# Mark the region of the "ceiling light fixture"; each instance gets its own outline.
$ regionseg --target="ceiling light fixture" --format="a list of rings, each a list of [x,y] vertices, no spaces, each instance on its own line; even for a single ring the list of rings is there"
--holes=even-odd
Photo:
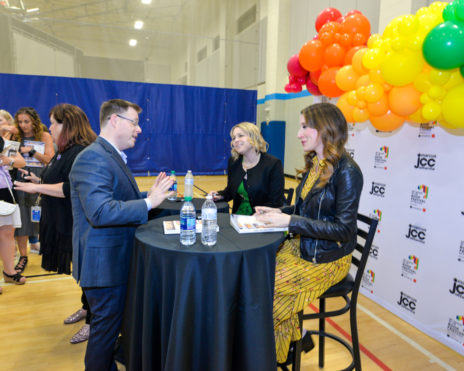
[[[30,8],[32,9],[27,9],[26,11],[27,13],[38,12],[39,10],[39,8]]]
[[[140,1],[144,4],[151,4],[152,0],[142,0]]]
[[[129,45],[133,47],[137,45],[137,40],[135,39],[130,39],[129,41]]]
[[[136,20],[134,24],[134,28],[137,29],[142,29],[144,24],[144,22],[140,20]]]

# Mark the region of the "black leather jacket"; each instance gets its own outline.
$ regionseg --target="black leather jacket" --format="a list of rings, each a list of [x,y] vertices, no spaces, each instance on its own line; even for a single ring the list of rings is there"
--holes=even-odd
[[[317,182],[303,201],[300,197],[302,188],[309,173],[304,174],[303,180],[296,189],[296,205],[281,208],[286,214],[292,214],[289,226],[289,232],[300,235],[300,246],[301,258],[316,263],[325,263],[337,260],[350,253],[354,250],[356,243],[357,221],[357,213],[363,182],[363,178],[361,170],[351,157],[345,153],[336,166],[332,176],[323,188],[316,188]]]

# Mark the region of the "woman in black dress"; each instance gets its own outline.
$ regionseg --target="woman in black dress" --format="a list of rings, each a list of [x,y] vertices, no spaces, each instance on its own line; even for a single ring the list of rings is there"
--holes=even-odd
[[[70,194],[69,174],[75,158],[84,148],[95,140],[97,136],[93,131],[86,115],[79,107],[69,104],[59,104],[51,109],[49,115],[51,124],[50,129],[52,137],[58,149],[55,155],[43,170],[40,177],[20,169],[25,174],[24,178],[30,183],[15,182],[15,189],[29,193],[41,193],[42,214],[40,221],[40,239],[42,259],[42,268],[48,271],[55,271],[59,273],[70,274],[72,258],[72,237],[73,221]],[[90,312],[86,309],[87,305],[84,294],[82,298],[83,308],[66,319],[64,323],[74,323],[86,316],[90,318]],[[83,341],[88,337],[88,323],[77,333],[83,336],[71,339],[72,343]]]

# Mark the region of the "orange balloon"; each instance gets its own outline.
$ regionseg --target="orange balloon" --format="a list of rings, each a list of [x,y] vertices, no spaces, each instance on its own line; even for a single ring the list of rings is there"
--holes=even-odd
[[[358,80],[356,82],[356,87],[358,88],[362,86],[367,86],[372,83],[371,82],[368,74],[363,74],[365,75],[360,76]]]
[[[367,109],[371,115],[377,116],[381,116],[385,114],[388,110],[389,108],[388,103],[388,99],[386,94],[383,94],[381,98],[374,102],[368,102],[367,107]]]
[[[337,97],[343,94],[343,92],[336,84],[336,75],[339,69],[338,67],[332,67],[323,72],[320,77],[318,83],[318,87],[322,94],[328,97]]]
[[[346,33],[340,35],[340,38],[338,42],[339,42],[341,46],[347,50],[351,47],[352,37],[352,36]],[[348,63],[343,63],[346,64]]]
[[[354,36],[355,34],[359,33],[365,36],[366,42],[370,35],[370,23],[368,19],[363,14],[359,13],[355,13],[345,17],[342,24],[342,28],[343,32]]]
[[[344,65],[348,65],[352,64],[352,59],[355,53],[359,50],[366,47],[362,46],[355,46],[348,50],[348,51],[345,56],[344,63]]]
[[[359,77],[354,71],[351,65],[347,65],[340,68],[341,69],[337,72],[336,79],[336,83],[337,85],[341,90],[348,91],[355,89],[356,85],[356,81],[357,81]]]
[[[368,49],[366,48],[362,48],[357,51],[353,56],[352,60],[352,64],[355,71],[360,76],[368,73],[368,71],[364,66],[362,62],[362,60],[363,56]]]
[[[393,87],[389,93],[388,98],[389,106],[392,112],[400,116],[408,116],[414,113],[420,108],[421,104],[420,99],[422,93],[415,89],[413,83],[405,86],[399,87]]]
[[[356,107],[353,111],[353,118],[355,122],[363,122],[368,120],[369,118],[369,112],[365,109]]]
[[[378,84],[374,83],[373,84],[369,84],[366,88],[365,92],[364,97],[367,102],[373,103],[379,100],[384,94],[384,92],[382,86]]]
[[[373,69],[369,70],[369,77],[371,81],[375,83],[382,84],[384,83],[384,81],[382,77],[380,69]]]
[[[353,123],[354,122],[353,115],[353,111],[354,107],[349,104],[347,99],[348,93],[344,93],[346,94],[341,95],[338,100],[336,104],[336,105],[342,112],[345,117],[346,121],[349,122]]]
[[[305,69],[309,71],[316,71],[322,68],[323,60],[323,56],[324,48],[322,43],[318,40],[310,40],[302,46],[299,55],[299,61],[301,66]]]
[[[400,127],[404,122],[406,118],[395,114],[389,109],[384,115],[380,116],[376,116],[370,115],[370,121],[374,127],[378,130],[387,132],[392,131]]]
[[[341,44],[334,43],[333,44],[327,47],[324,52],[324,62],[327,66],[331,67],[338,66],[342,66],[344,61],[344,59],[346,52],[340,45]]]
[[[318,85],[318,81],[321,74],[321,70],[316,70],[318,71],[311,71],[309,74],[311,82],[312,82],[316,85]]]

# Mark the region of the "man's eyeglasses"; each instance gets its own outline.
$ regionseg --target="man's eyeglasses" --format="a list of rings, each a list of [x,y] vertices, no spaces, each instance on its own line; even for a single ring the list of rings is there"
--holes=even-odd
[[[138,120],[131,119],[127,117],[123,116],[119,114],[115,114],[116,116],[120,118],[128,121],[135,127],[140,127],[139,122]]]

